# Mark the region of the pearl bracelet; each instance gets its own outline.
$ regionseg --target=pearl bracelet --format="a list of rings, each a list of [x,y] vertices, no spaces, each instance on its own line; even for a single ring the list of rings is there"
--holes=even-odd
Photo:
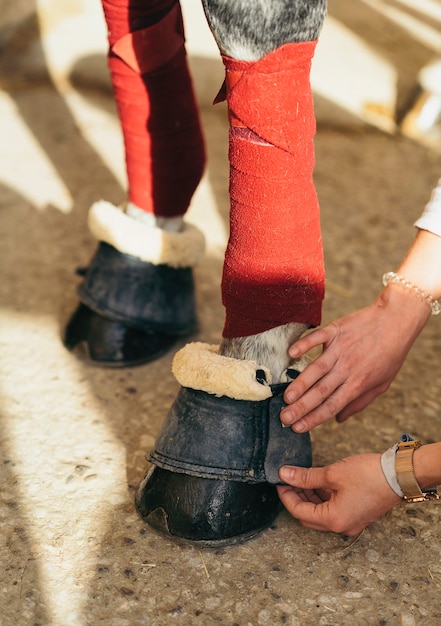
[[[400,285],[409,290],[417,297],[422,300],[427,302],[431,309],[433,315],[438,315],[441,311],[441,305],[439,301],[434,299],[428,292],[422,289],[402,276],[392,272],[388,272],[383,275],[382,281],[384,286],[386,286],[391,283]]]

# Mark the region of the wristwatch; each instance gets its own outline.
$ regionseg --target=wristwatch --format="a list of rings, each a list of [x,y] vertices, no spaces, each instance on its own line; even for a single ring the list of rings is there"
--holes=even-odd
[[[415,476],[413,464],[413,455],[415,450],[422,446],[421,441],[417,440],[411,440],[409,441],[402,441],[398,443],[395,458],[395,467],[396,477],[400,487],[403,492],[405,501],[410,503],[421,502],[429,500],[437,500],[441,499],[441,495],[438,493],[437,488],[433,488],[426,490],[421,490]]]

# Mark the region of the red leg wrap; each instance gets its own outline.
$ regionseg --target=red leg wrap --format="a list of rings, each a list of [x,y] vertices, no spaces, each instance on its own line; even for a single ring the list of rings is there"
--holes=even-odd
[[[205,159],[204,146],[197,107],[185,52],[183,24],[179,3],[175,5],[159,22],[139,30],[133,30],[133,25],[145,23],[152,10],[142,6],[150,3],[121,0],[116,4],[102,0],[108,26],[110,48],[109,63],[114,91],[124,138],[128,183],[128,198],[138,207],[161,217],[174,217],[184,214],[202,175]],[[169,7],[170,0],[154,4],[157,13]]]
[[[324,270],[318,202],[313,181],[315,120],[309,76],[315,42],[287,44],[255,63],[236,61],[225,57],[227,98],[230,120],[230,237],[226,252],[222,284],[223,303],[226,308],[226,318],[223,337],[250,336],[290,322],[318,325],[321,320],[321,306],[324,294]]]

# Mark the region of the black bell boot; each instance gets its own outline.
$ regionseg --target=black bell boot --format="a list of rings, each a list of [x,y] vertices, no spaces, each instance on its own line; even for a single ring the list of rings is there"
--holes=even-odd
[[[98,364],[111,367],[123,367],[141,364],[157,359],[169,350],[177,341],[194,333],[197,327],[194,280],[192,268],[200,261],[204,252],[204,239],[202,233],[194,226],[185,224],[181,233],[170,233],[157,228],[148,227],[130,218],[121,210],[106,202],[101,201],[93,205],[89,213],[89,228],[99,241],[98,248],[84,276],[84,281],[79,289],[80,303],[67,325],[64,338],[65,346],[80,356]]]
[[[280,411],[284,405],[283,394],[288,383],[272,385],[266,382],[270,376],[269,372],[252,361],[242,361],[217,355],[217,347],[195,343],[189,344],[176,355],[173,364],[173,372],[182,386],[157,438],[155,449],[148,457],[153,465],[141,483],[136,495],[136,505],[141,515],[147,523],[164,534],[179,540],[199,545],[213,546],[238,543],[254,536],[272,523],[281,508],[275,485],[280,483],[278,472],[281,466],[287,464],[310,466],[313,461],[309,434],[295,434],[290,428],[283,428],[279,418]]]

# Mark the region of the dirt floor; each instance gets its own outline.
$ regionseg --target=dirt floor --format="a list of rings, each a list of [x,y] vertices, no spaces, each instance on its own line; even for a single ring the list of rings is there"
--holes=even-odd
[[[68,76],[52,72],[47,9],[56,3],[17,2],[17,19],[4,19],[0,41],[0,299],[0,626],[179,625],[271,626],[276,625],[441,625],[441,507],[434,503],[399,507],[353,539],[306,530],[284,512],[270,528],[242,546],[200,550],[160,537],[140,520],[134,508],[134,492],[147,466],[145,456],[179,387],[170,370],[172,353],[151,365],[119,371],[89,367],[64,350],[60,339],[65,324],[77,302],[75,268],[87,264],[97,245],[85,227],[89,205],[100,197],[118,204],[124,197],[124,172],[121,139],[101,47],[78,54]],[[327,272],[327,294],[324,306],[324,322],[370,303],[380,289],[382,273],[395,268],[413,236],[412,222],[419,216],[441,171],[439,154],[397,132],[389,132],[335,103],[317,91],[316,183],[321,205]],[[319,466],[360,451],[383,451],[405,430],[427,442],[440,439],[440,319],[431,319],[390,390],[363,413],[340,426],[330,422],[312,432],[315,462]],[[208,170],[191,206],[190,219],[202,226],[208,241],[207,260],[196,272],[200,329],[197,339],[217,344],[224,319],[219,287],[227,231],[228,201],[227,124],[224,107],[211,107],[203,90],[223,73],[218,59],[193,53],[191,61],[200,98],[209,156]],[[392,128],[413,97],[419,69],[440,49],[435,36],[441,22],[400,2],[333,1],[329,15],[393,68],[395,99]],[[426,27],[425,37],[377,10],[379,6],[396,10]],[[72,1],[63,10],[81,19],[81,2]]]

